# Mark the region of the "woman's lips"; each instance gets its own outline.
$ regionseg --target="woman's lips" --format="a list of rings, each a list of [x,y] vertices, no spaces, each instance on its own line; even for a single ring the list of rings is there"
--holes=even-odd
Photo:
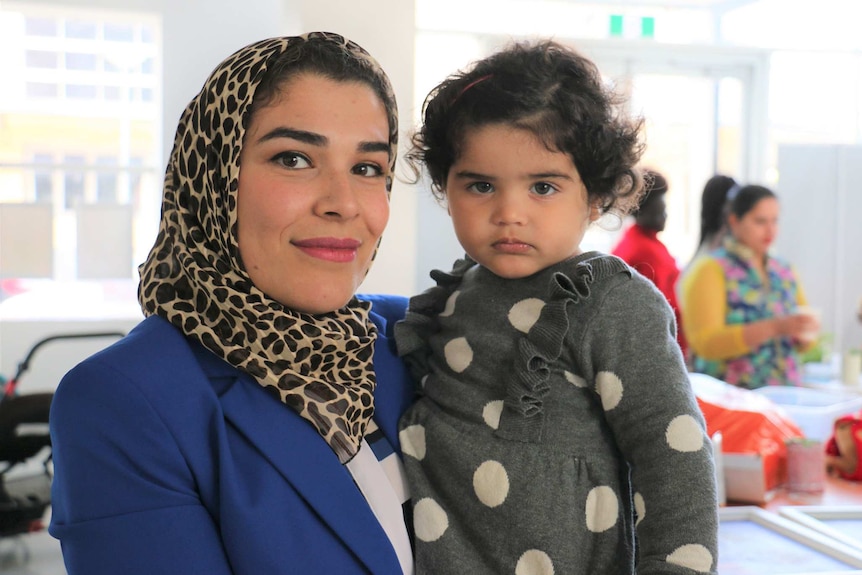
[[[292,241],[293,245],[309,256],[322,260],[340,263],[349,262],[355,260],[358,248],[361,246],[361,242],[357,240],[348,238],[311,238],[309,239]]]

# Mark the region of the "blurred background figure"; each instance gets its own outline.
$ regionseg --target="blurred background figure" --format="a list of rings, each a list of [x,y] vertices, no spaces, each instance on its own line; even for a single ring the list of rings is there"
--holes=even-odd
[[[658,233],[664,230],[667,219],[665,196],[668,190],[667,180],[660,172],[646,168],[643,172],[645,191],[638,208],[633,214],[635,221],[624,233],[612,253],[622,259],[654,283],[666,298],[675,312],[677,327],[677,340],[685,357],[687,348],[683,332],[676,292],[676,283],[681,271],[665,245],[658,237]]]
[[[716,174],[705,183],[701,198],[700,227],[700,238],[692,262],[700,256],[704,255],[721,246],[722,242],[728,231],[726,222],[728,207],[728,196],[731,189],[738,186],[737,182],[731,176]]]
[[[807,311],[805,294],[795,272],[789,263],[770,254],[769,250],[778,232],[779,202],[774,192],[759,185],[747,185],[732,193],[727,220],[729,234],[723,241],[722,246],[698,259],[682,279],[682,317],[692,356],[694,371],[708,374],[743,388],[756,388],[768,385],[799,385],[801,381],[801,364],[798,352],[815,342],[819,329],[819,322],[815,314]]]

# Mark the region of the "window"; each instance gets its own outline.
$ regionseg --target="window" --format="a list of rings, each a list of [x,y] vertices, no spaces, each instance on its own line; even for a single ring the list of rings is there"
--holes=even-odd
[[[118,203],[118,174],[116,170],[117,162],[116,157],[108,156],[98,157],[96,163],[100,169],[97,174],[96,199],[96,203]]]
[[[29,36],[36,36],[49,37],[56,36],[58,32],[58,21],[53,18],[31,17],[26,17],[25,22],[25,33]]]
[[[42,99],[53,99],[58,97],[59,91],[59,84],[42,82],[27,82],[25,87],[26,89],[25,93],[27,98]]]
[[[95,70],[97,62],[95,54],[81,53],[67,52],[65,55],[65,67],[69,70]]]
[[[82,99],[91,100],[96,98],[97,90],[95,85],[87,85],[67,84],[65,87],[65,97],[71,99]]]
[[[59,54],[55,52],[44,51],[40,50],[27,50],[25,56],[25,65],[30,68],[45,68],[54,69],[58,67],[59,59]]]
[[[21,224],[0,229],[0,244],[15,246],[16,257],[0,260],[0,318],[33,319],[84,317],[138,317],[135,265],[146,257],[155,233],[152,222],[157,220],[161,194],[160,124],[160,20],[154,15],[54,7],[5,1],[0,8],[0,29],[13,32],[0,37],[0,47],[6,56],[0,68],[19,61],[13,73],[6,74],[0,101],[0,137],[5,149],[0,165],[0,217]],[[107,243],[113,246],[110,259],[99,256],[92,248]]]
[[[52,157],[48,154],[35,154],[33,159],[34,167],[34,203],[50,203],[52,200],[52,174],[50,169],[43,168],[40,166],[49,166],[52,162]]]
[[[84,160],[83,156],[72,155],[64,158],[65,165],[63,192],[65,200],[64,205],[65,209],[73,211],[76,207],[85,203],[84,192],[84,181],[85,175],[83,170]]]
[[[94,40],[96,38],[97,24],[91,21],[82,21],[71,19],[65,21],[65,35],[67,38],[82,39],[90,39]]]

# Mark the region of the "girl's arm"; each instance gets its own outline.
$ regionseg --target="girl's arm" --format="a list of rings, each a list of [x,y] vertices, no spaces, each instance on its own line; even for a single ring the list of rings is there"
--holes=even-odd
[[[637,515],[638,571],[639,575],[717,573],[717,501],[713,454],[702,415],[697,405],[679,347],[674,336],[674,319],[672,311],[660,293],[635,276],[619,283],[608,292],[588,328],[585,352],[589,353],[588,363],[593,366],[596,390],[601,398],[602,412],[624,459],[630,467]]]

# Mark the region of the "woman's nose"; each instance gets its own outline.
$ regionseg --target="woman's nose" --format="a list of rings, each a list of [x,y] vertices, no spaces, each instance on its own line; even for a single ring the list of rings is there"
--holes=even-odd
[[[316,204],[316,210],[319,215],[334,217],[349,218],[359,214],[359,203],[349,174],[333,173],[325,174],[323,178],[321,194]]]

